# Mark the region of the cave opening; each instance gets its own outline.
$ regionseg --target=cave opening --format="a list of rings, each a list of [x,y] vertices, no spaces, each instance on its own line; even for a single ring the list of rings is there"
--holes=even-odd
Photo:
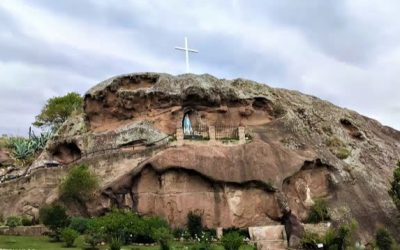
[[[77,160],[80,159],[82,154],[80,149],[79,148],[76,144],[76,143],[71,142],[69,143],[65,142],[60,144],[56,146],[52,153],[53,158],[59,162],[63,164],[68,164]]]

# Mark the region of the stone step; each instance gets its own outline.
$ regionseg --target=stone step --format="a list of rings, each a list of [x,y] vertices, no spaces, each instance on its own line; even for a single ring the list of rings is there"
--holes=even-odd
[[[283,225],[265,225],[267,226],[249,227],[249,233],[251,241],[257,244],[257,250],[283,250],[287,249],[287,245],[286,234],[285,229]]]
[[[260,240],[262,241],[257,241],[257,250],[284,250],[288,249],[287,246],[287,242],[283,240]]]

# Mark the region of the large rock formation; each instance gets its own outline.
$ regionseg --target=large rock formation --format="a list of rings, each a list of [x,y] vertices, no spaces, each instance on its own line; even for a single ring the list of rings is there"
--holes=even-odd
[[[242,79],[230,80],[221,80],[208,75],[195,75],[189,74],[177,76],[153,73],[143,73],[118,76],[98,84],[85,94],[84,114],[67,121],[33,165],[25,171],[26,176],[0,184],[0,208],[4,216],[24,213],[35,217],[40,206],[58,200],[58,181],[66,175],[68,168],[78,163],[86,163],[101,179],[101,187],[95,197],[82,207],[70,206],[71,212],[92,215],[104,214],[113,206],[130,208],[144,215],[159,215],[164,217],[175,227],[183,227],[188,211],[195,211],[203,215],[204,223],[209,227],[244,227],[283,224],[287,225],[288,238],[302,231],[299,221],[304,221],[310,208],[316,199],[327,199],[334,224],[352,219],[358,220],[361,240],[368,240],[378,227],[385,226],[396,235],[400,234],[394,222],[398,213],[387,191],[395,164],[400,157],[400,132],[382,125],[376,121],[351,111],[337,107],[325,101],[293,91],[271,88],[266,85]],[[200,140],[181,140],[179,133],[185,113],[189,116],[194,130],[208,134]],[[246,140],[238,141],[228,137],[239,127],[244,127]]]

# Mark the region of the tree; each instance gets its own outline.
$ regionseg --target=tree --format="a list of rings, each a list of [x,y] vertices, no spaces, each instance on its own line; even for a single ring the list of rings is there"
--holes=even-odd
[[[66,209],[63,207],[59,205],[50,205],[48,206],[42,207],[39,212],[39,215],[40,221],[52,231],[53,231],[53,236],[55,240],[60,241],[60,236],[62,229],[66,228],[69,224],[70,223],[69,218],[69,217],[66,213]]]
[[[69,172],[66,179],[61,183],[60,190],[60,194],[62,198],[67,201],[71,201],[72,200],[81,203],[87,200],[90,196],[96,189],[98,186],[98,181],[97,177],[90,172],[89,168],[85,165],[79,165],[72,168]]]
[[[393,175],[393,180],[391,183],[391,187],[389,191],[389,193],[398,209],[400,210],[400,160],[397,164],[397,168],[394,170]]]
[[[57,130],[73,113],[79,113],[83,111],[83,99],[78,93],[72,92],[65,95],[66,96],[56,97],[50,98],[42,109],[39,115],[37,115],[33,124],[34,126],[42,128],[49,128],[53,131]]]

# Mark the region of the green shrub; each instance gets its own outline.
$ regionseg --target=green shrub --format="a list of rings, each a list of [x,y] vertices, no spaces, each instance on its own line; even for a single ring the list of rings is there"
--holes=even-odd
[[[351,151],[348,149],[347,148],[345,143],[337,137],[333,136],[326,141],[326,145],[328,146],[330,150],[334,155],[340,159],[344,159],[348,158],[351,154]]]
[[[28,218],[25,216],[24,215],[21,219],[21,222],[23,226],[32,226],[34,223],[33,219]]]
[[[331,219],[330,218],[328,210],[326,201],[321,199],[317,199],[314,204],[310,209],[308,217],[307,222],[312,223],[318,223],[324,221]]]
[[[400,210],[400,162],[397,163],[397,168],[394,170],[393,175],[393,181],[391,182],[391,186],[389,192],[389,193],[398,209]]]
[[[101,231],[105,239],[109,241],[113,238],[119,238],[122,240],[126,241],[128,236],[130,232],[129,231],[128,226],[131,226],[132,229],[136,231],[139,227],[137,218],[138,216],[132,213],[127,213],[121,210],[113,210],[113,211],[103,216],[91,219],[91,221],[88,226],[92,231],[96,230]]]
[[[184,236],[185,230],[186,229],[181,228],[177,228],[173,230],[173,234],[174,238],[177,238],[178,239]]]
[[[351,221],[351,223],[343,225],[336,229],[329,229],[324,236],[320,236],[316,233],[305,232],[301,241],[301,246],[302,244],[303,249],[317,249],[316,244],[320,243],[324,244],[324,249],[346,249],[354,242],[353,236],[355,231],[357,227],[357,223]]]
[[[21,218],[16,216],[11,216],[7,218],[6,222],[6,226],[8,226],[12,228],[19,226],[23,225],[22,224]]]
[[[147,236],[152,235],[155,229],[160,228],[169,228],[169,226],[167,222],[163,219],[159,217],[145,217],[140,219],[144,220],[143,221],[144,227],[144,231],[141,233],[144,234],[140,237],[145,238],[145,243],[148,237],[147,242],[154,242],[157,240],[153,237],[151,236],[150,238]]]
[[[173,236],[168,228],[162,227],[154,229],[154,230],[152,234],[154,239],[160,244],[160,249],[163,250],[169,250],[170,248],[170,241],[173,237]]]
[[[120,250],[123,244],[122,245],[122,240],[120,238],[116,237],[115,237],[111,239],[110,244],[110,250]]]
[[[243,246],[244,239],[242,235],[241,235],[237,232],[230,232],[228,233],[223,235],[221,239],[221,242],[225,250],[237,250],[239,249],[242,244]]]
[[[319,234],[313,233],[306,231],[303,235],[302,240],[301,238],[301,243],[302,249],[316,249],[316,247],[318,243],[322,243],[322,238],[318,235]]]
[[[348,158],[351,154],[351,151],[349,150],[345,147],[341,147],[336,150],[335,154],[338,158],[343,160]]]
[[[89,245],[88,249],[97,249],[97,247],[101,242],[105,240],[105,236],[104,229],[102,226],[102,222],[95,218],[93,219],[88,220],[87,226],[84,238],[84,242],[88,245]]]
[[[393,238],[387,230],[383,228],[379,228],[381,229],[378,229],[375,236],[376,246],[381,250],[392,250],[392,249],[394,242]]]
[[[69,227],[75,230],[81,234],[83,234],[86,230],[88,225],[88,221],[90,221],[86,218],[80,217],[73,217],[70,219],[70,223]]]
[[[64,242],[66,247],[73,247],[76,239],[79,235],[79,233],[75,230],[71,228],[64,228],[61,232],[61,237]]]
[[[285,108],[284,107],[281,103],[274,103],[273,106],[273,116],[278,118],[283,116],[286,112]]]
[[[237,232],[245,238],[250,238],[250,236],[248,230],[244,229],[242,229],[235,227],[230,227],[228,228],[223,228],[223,234],[226,234],[232,232]]]
[[[329,138],[328,138],[326,142],[326,145],[331,148],[336,148],[344,146],[343,140],[342,142],[338,137],[334,136]]]
[[[215,229],[211,228],[204,228],[203,231],[204,234],[208,234],[210,237],[215,238],[216,238],[217,234]]]
[[[65,180],[61,183],[60,190],[60,194],[63,200],[68,201],[72,200],[74,201],[83,202],[87,200],[93,192],[97,189],[98,185],[98,181],[97,177],[92,174],[89,169],[86,165],[79,165],[72,168],[69,172]]]
[[[90,235],[94,232],[101,231],[103,237],[109,242],[112,238],[117,238],[121,239],[123,243],[127,244],[132,242],[141,243],[152,243],[156,241],[153,236],[154,230],[158,228],[168,228],[168,225],[166,221],[157,217],[141,217],[136,214],[129,211],[119,210],[114,210],[103,216],[91,219],[88,224],[87,234]]]
[[[187,228],[191,236],[191,237],[195,238],[196,236],[200,236],[201,233],[203,229],[202,220],[202,219],[201,215],[199,215],[191,211],[190,211],[187,216]]]
[[[199,235],[201,236],[198,236],[197,241],[191,248],[193,250],[209,250],[213,249],[212,244],[213,238],[210,232],[203,232]]]
[[[59,205],[51,205],[43,207],[39,210],[39,215],[40,221],[52,231],[54,239],[58,241],[60,240],[60,236],[61,230],[68,226],[70,222],[69,217],[66,213],[66,209],[63,207]]]
[[[350,246],[352,242],[352,237],[354,233],[355,229],[355,225],[350,224],[346,224],[341,226],[336,230],[336,232],[332,232],[332,235],[334,235],[330,238],[333,238],[332,243],[332,244],[336,243],[336,244],[339,248],[340,249],[346,249],[346,247]],[[336,239],[333,237],[335,234],[336,233]]]
[[[10,137],[6,135],[4,135],[4,134],[0,136],[0,149],[5,148],[7,148],[9,144]]]

